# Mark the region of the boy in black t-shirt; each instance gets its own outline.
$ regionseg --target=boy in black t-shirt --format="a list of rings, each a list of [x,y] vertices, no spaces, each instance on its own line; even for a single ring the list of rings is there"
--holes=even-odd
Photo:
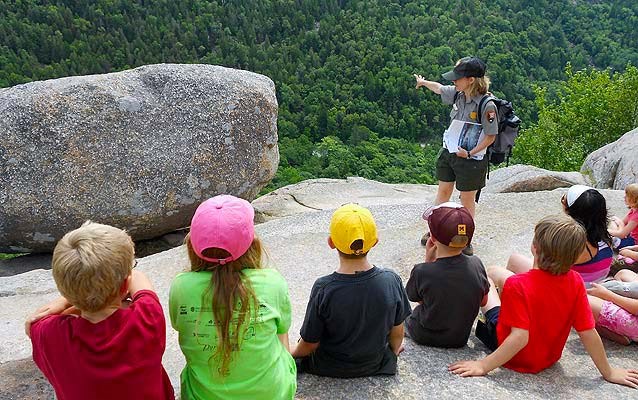
[[[404,320],[411,312],[409,302],[399,276],[394,272],[373,266],[367,261],[367,253],[378,241],[375,223],[369,210],[354,204],[347,204],[336,210],[332,217],[328,242],[330,247],[337,250],[339,255],[339,266],[335,273],[317,279],[313,286],[301,332],[301,338],[291,354],[297,359],[298,372],[306,372],[318,375],[346,378],[374,375],[392,375],[396,373],[398,354],[403,350]]]
[[[406,286],[409,300],[420,303],[406,320],[407,334],[417,343],[430,346],[449,348],[454,347],[462,347],[466,345],[471,329],[480,307],[486,303],[489,284],[483,264],[478,257],[463,255],[462,250],[471,241],[474,231],[474,221],[468,210],[455,202],[448,202],[427,209],[423,216],[429,225],[430,236],[427,242],[425,262],[414,266]]]

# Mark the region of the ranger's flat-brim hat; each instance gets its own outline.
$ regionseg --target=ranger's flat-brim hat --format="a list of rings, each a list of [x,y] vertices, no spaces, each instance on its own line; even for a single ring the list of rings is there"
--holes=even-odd
[[[443,78],[450,81],[454,81],[464,77],[481,77],[485,76],[486,65],[483,61],[476,57],[463,57],[457,64],[454,69],[443,74],[442,75]]]

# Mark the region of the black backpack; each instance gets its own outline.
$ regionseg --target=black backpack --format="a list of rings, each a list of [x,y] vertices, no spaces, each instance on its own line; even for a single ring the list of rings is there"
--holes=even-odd
[[[521,123],[520,118],[515,115],[511,102],[506,100],[497,98],[491,94],[486,94],[480,99],[478,110],[478,122],[480,125],[483,112],[483,107],[489,100],[493,101],[497,109],[498,125],[498,134],[494,143],[489,146],[486,154],[491,165],[498,165],[506,161],[509,166],[509,159],[511,155],[515,140],[518,136]],[[454,98],[454,102],[456,102],[459,92],[457,92]]]
[[[498,134],[494,142],[488,147],[487,152],[489,162],[493,165],[498,165],[504,162],[509,166],[509,159],[512,153],[512,149],[519,132],[521,121],[519,117],[515,115],[511,102],[506,100],[497,98],[490,94],[485,94],[479,103],[478,123],[481,123],[481,118],[483,114],[483,105],[489,101],[493,101],[497,109],[498,125]]]

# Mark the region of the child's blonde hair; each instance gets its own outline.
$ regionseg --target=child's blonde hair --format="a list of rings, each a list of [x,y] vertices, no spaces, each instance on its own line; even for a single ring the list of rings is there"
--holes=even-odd
[[[584,250],[587,239],[586,233],[584,227],[572,218],[565,215],[547,216],[537,223],[535,229],[533,242],[535,250],[536,265],[541,269],[556,275],[566,274]]]
[[[87,221],[79,228],[67,233],[58,243],[54,249],[52,261],[52,273],[59,291],[68,301],[82,311],[93,312],[101,310],[113,302],[120,294],[120,287],[130,274],[134,263],[134,244],[130,236],[123,230],[110,226]]]
[[[255,318],[258,302],[250,281],[243,278],[242,269],[258,269],[262,268],[263,259],[267,257],[260,240],[256,234],[251,245],[245,253],[237,259],[224,264],[215,263],[201,259],[196,253],[192,245],[189,234],[184,238],[192,271],[208,271],[212,273],[209,288],[202,296],[203,303],[208,301],[212,306],[212,310],[218,337],[215,352],[209,360],[209,367],[223,376],[228,374],[233,352],[239,350],[246,327],[245,323],[251,318]],[[225,250],[216,248],[209,248],[202,252],[205,257],[223,259],[231,255]],[[215,362],[220,362],[216,368],[212,368]]]
[[[635,184],[629,184],[625,189],[625,193],[627,200],[628,205],[632,208],[638,208],[638,184],[633,183]]]

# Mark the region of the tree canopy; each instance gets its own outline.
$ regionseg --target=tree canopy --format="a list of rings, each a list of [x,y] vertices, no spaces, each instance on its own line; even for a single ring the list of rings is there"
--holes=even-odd
[[[527,128],[517,148],[517,159],[539,165],[547,161],[532,157],[550,118],[556,125],[567,121],[554,116],[545,105],[566,104],[577,97],[564,91],[580,78],[592,84],[606,74],[615,83],[629,65],[638,65],[638,2],[631,0],[586,1],[582,0],[439,0],[435,1],[383,0],[266,0],[260,1],[228,0],[0,0],[0,87],[49,78],[111,72],[153,63],[207,63],[251,70],[268,76],[275,81],[279,103],[280,169],[271,188],[311,177],[365,176],[389,182],[432,182],[434,159],[443,129],[447,126],[449,109],[433,94],[414,90],[413,72],[435,81],[462,56],[473,54],[485,59],[495,94],[512,101]],[[550,164],[558,168],[573,168],[582,152],[599,142],[616,138],[617,130],[598,129],[602,136],[570,154],[574,162]],[[604,72],[572,73],[593,67]]]

